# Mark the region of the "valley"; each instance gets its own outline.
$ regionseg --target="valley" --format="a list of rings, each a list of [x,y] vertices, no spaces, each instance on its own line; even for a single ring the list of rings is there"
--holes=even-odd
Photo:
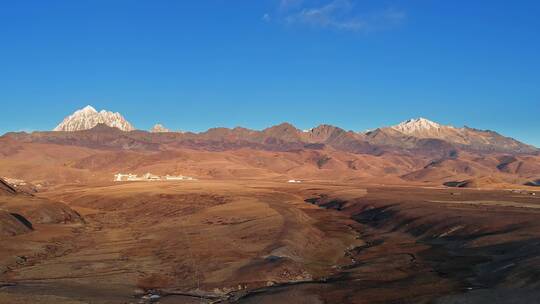
[[[191,183],[115,183],[89,185],[84,187],[67,185],[39,194],[40,198],[64,204],[78,213],[84,220],[77,222],[39,224],[30,232],[2,238],[3,248],[10,248],[1,257],[3,273],[1,277],[0,302],[16,299],[38,303],[150,303],[148,295],[159,296],[159,303],[272,303],[285,299],[290,303],[388,303],[394,301],[453,303],[466,299],[488,299],[492,291],[509,298],[517,292],[536,297],[540,247],[538,217],[540,198],[501,190],[460,190],[399,187],[322,183],[288,184],[266,181],[205,180]]]
[[[540,193],[536,185],[540,174],[540,150],[491,131],[444,126],[422,118],[366,132],[355,132],[324,124],[303,132],[287,122],[262,130],[215,128],[202,133],[173,132],[160,125],[148,132],[135,129],[121,114],[87,107],[69,116],[53,131],[6,133],[0,139],[0,303],[282,303],[484,303],[496,299],[509,302],[519,294],[526,304],[539,297],[537,281],[540,276]]]
[[[0,304],[540,304],[540,17],[540,1],[269,0],[265,1],[119,1],[113,0],[0,1]]]

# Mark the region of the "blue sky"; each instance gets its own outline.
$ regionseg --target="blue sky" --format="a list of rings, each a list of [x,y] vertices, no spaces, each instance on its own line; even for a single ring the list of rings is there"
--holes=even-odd
[[[17,130],[51,130],[64,116],[88,104],[100,109],[119,111],[138,128],[146,129],[159,122],[173,129],[198,131],[217,126],[243,126],[258,129],[285,121],[291,122],[300,128],[309,128],[321,123],[333,124],[350,130],[363,130],[396,123],[409,118],[422,116],[441,123],[495,130],[540,147],[540,2],[534,1],[349,0],[173,1],[98,0],[78,1],[0,1],[0,133]]]

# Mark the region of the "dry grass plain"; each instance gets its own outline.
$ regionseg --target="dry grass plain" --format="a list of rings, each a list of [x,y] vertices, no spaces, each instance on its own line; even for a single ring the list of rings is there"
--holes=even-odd
[[[338,212],[331,216],[317,207],[305,203],[301,197],[287,191],[274,190],[270,184],[201,181],[176,183],[131,183],[60,188],[43,194],[49,199],[65,203],[83,216],[85,223],[50,225],[36,228],[33,232],[4,239],[2,243],[9,243],[13,253],[20,249],[24,261],[9,266],[10,258],[1,260],[9,270],[3,274],[3,281],[18,283],[0,296],[3,300],[14,296],[49,299],[54,303],[79,300],[100,303],[133,302],[135,294],[154,288],[195,293],[202,291],[219,297],[234,290],[254,289],[276,283],[310,280],[331,273],[336,265],[348,263],[343,253],[348,247],[360,244],[353,230],[340,228],[354,222]]]
[[[448,189],[327,183],[288,184],[284,182],[253,180],[200,180],[188,182],[97,183],[82,185],[59,185],[32,198],[65,206],[81,216],[80,220],[35,223],[32,231],[0,237],[0,268],[0,303],[361,303],[468,303],[478,297],[484,299],[495,292],[501,293],[501,298],[510,297],[517,291],[536,297],[540,272],[540,197],[502,190]],[[29,215],[23,207],[18,213]],[[15,198],[0,199],[7,202]]]

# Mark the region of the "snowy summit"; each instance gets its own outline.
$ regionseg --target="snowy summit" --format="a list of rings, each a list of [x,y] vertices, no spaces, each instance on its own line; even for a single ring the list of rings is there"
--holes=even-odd
[[[118,112],[114,113],[109,111],[103,110],[99,112],[92,106],[88,105],[82,109],[76,111],[71,115],[65,118],[53,131],[77,131],[90,129],[101,123],[111,127],[117,128],[123,131],[131,131],[135,128]]]
[[[171,132],[171,130],[165,127],[161,124],[157,124],[156,123],[150,131],[150,132],[155,133],[164,133]]]
[[[415,119],[410,119],[392,127],[392,128],[405,134],[413,135],[418,132],[421,132],[435,130],[440,130],[442,127],[442,125],[424,118],[417,118]]]

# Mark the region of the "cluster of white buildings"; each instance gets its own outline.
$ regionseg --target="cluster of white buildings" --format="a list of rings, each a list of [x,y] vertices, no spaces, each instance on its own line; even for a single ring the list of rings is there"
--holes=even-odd
[[[288,180],[288,183],[300,183],[303,181],[298,180],[290,179],[292,180]]]
[[[154,175],[150,173],[147,173],[141,176],[140,176],[133,174],[127,174],[119,173],[114,175],[114,181],[116,182],[129,181],[175,181],[192,180],[196,180],[192,177],[180,175],[176,176],[165,175],[167,176],[162,176]]]
[[[536,192],[533,192],[525,190],[510,190],[512,193],[528,195],[535,196],[537,195]]]

